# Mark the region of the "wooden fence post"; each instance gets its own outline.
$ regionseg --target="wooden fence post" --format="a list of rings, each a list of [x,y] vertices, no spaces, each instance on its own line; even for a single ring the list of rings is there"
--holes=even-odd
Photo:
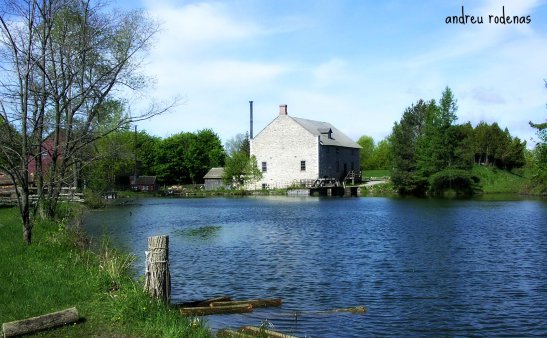
[[[171,289],[169,265],[169,236],[153,236],[148,238],[148,251],[145,252],[146,256],[145,271],[145,283],[144,288],[152,297],[169,302],[170,298]]]

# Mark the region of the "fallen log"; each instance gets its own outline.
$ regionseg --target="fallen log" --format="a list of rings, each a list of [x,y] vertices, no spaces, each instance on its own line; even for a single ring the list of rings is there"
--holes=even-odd
[[[222,329],[217,331],[216,336],[216,337],[223,338],[252,338],[257,336],[255,335],[249,335],[230,329]]]
[[[251,326],[246,326],[242,328],[241,328],[240,332],[258,335],[261,337],[274,338],[297,338],[297,337],[278,332],[262,328]]]
[[[2,324],[4,338],[17,336],[36,332],[77,322],[80,318],[79,314],[76,308],[75,307],[44,315],[21,320],[4,323]]]
[[[174,306],[179,307],[205,307],[210,306],[211,303],[216,302],[223,302],[232,301],[231,297],[227,296],[221,296],[217,297],[204,300],[200,300],[196,301],[179,303],[180,304],[174,304]]]
[[[217,307],[192,307],[180,308],[180,313],[184,316],[199,316],[219,314],[247,313],[252,312],[254,308],[249,304],[240,304],[242,305],[237,305]]]
[[[274,307],[278,307],[282,305],[282,299],[250,299],[252,300],[230,301],[219,301],[211,302],[210,305],[212,307],[216,307],[236,305],[247,304],[251,304],[255,308]]]
[[[318,311],[318,313],[330,314],[333,313],[345,312],[357,314],[358,313],[365,313],[369,310],[364,306],[354,306],[356,307],[341,308],[324,311]]]

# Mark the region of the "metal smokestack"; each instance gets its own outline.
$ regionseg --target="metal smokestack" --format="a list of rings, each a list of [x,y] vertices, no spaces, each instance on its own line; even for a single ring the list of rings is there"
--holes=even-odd
[[[250,136],[249,134],[250,139],[253,139],[253,101],[249,101],[250,107]]]

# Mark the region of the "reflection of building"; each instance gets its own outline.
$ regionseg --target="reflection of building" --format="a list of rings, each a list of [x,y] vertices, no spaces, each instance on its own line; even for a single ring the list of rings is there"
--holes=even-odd
[[[319,178],[330,178],[343,179],[351,171],[359,172],[359,152],[360,146],[336,128],[329,123],[298,118],[289,116],[286,105],[281,105],[279,115],[257,135],[250,141],[251,155],[256,156],[258,168],[262,171],[263,177],[258,183],[258,187],[267,188],[284,187],[305,182],[314,181]]]
[[[136,191],[156,191],[158,188],[156,178],[156,176],[131,176],[130,178],[130,182],[131,190]]]
[[[213,190],[223,188],[227,188],[223,181],[224,170],[225,169],[220,167],[218,168],[211,168],[208,173],[204,176],[204,182],[205,190]]]

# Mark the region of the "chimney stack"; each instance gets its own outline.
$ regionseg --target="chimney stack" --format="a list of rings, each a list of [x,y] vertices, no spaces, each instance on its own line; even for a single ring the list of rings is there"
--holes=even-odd
[[[285,103],[284,105],[280,105],[279,108],[279,115],[288,115],[287,109],[287,105]]]
[[[249,101],[250,107],[250,133],[249,138],[252,139],[253,139],[253,101]]]

